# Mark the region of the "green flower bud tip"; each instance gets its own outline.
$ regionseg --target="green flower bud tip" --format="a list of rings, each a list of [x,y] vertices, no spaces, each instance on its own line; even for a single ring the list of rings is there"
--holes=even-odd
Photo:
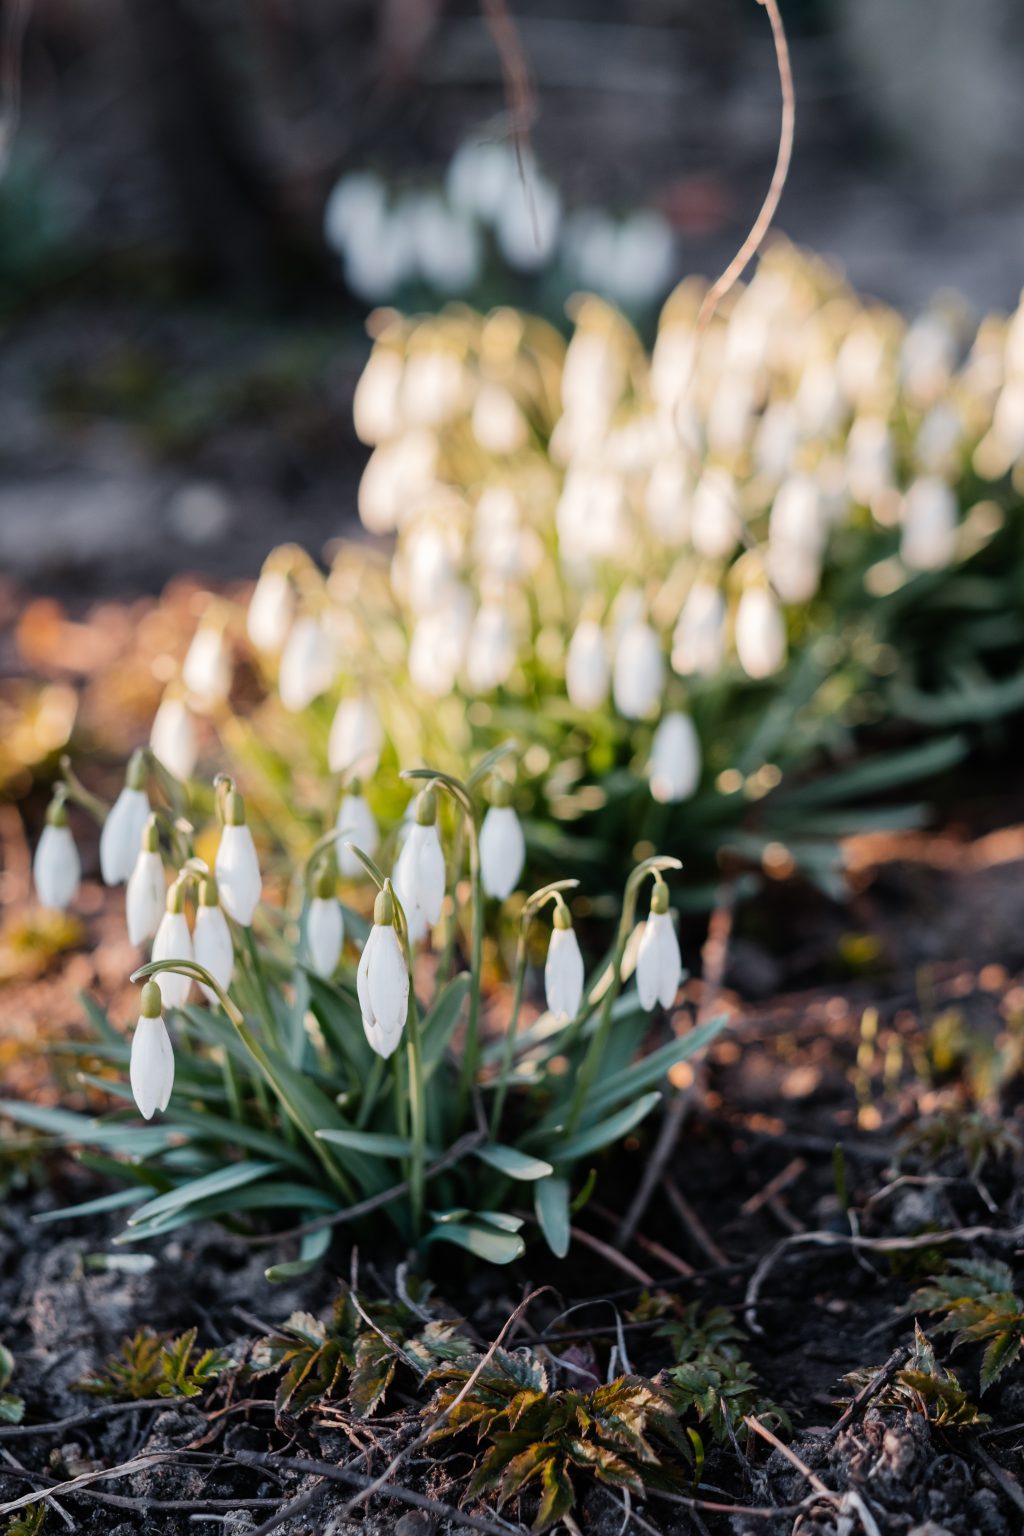
[[[156,815],[151,815],[147,820],[143,832],[141,842],[142,849],[147,852],[159,852],[159,827]]]
[[[145,1018],[160,1018],[163,1011],[162,995],[158,984],[153,978],[145,982],[141,991],[140,1010],[140,1015]]]
[[[146,754],[142,749],[138,749],[131,755],[126,772],[126,787],[138,791],[144,787],[147,775],[147,765]]]
[[[571,913],[567,905],[562,901],[558,901],[555,907],[553,918],[554,928],[565,931],[572,929],[573,923]]]
[[[246,815],[244,799],[237,790],[232,790],[228,796],[225,808],[225,824],[229,826],[242,826],[246,824]]]
[[[651,894],[650,909],[651,913],[657,915],[666,913],[669,908],[669,890],[667,885],[663,880],[659,880],[654,883]]]
[[[179,877],[169,888],[166,901],[166,909],[169,914],[182,914],[185,908],[186,881]]]
[[[496,808],[507,808],[512,802],[512,787],[506,779],[498,778],[493,781],[490,796],[490,804]]]
[[[329,860],[324,860],[319,865],[314,884],[314,896],[323,899],[332,899],[336,893],[336,875]]]
[[[207,874],[200,883],[199,894],[199,904],[204,907],[215,907],[219,905],[219,893],[216,878],[211,874]]]
[[[393,926],[395,918],[394,901],[389,891],[383,890],[376,896],[374,907],[374,924],[378,926]]]
[[[433,826],[437,819],[437,801],[436,792],[431,788],[423,790],[419,795],[416,804],[415,819],[417,824],[421,826]]]
[[[51,801],[46,817],[47,824],[54,827],[67,827],[68,819],[65,796],[59,791]]]

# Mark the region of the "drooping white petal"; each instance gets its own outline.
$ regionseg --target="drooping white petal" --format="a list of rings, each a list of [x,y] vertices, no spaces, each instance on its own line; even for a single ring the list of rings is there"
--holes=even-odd
[[[418,942],[439,920],[444,900],[446,885],[445,862],[436,824],[424,826],[414,822],[410,829],[396,865],[394,875],[395,890],[406,914],[411,942]]]
[[[701,776],[702,760],[700,741],[691,716],[681,712],[672,712],[665,715],[659,724],[652,741],[649,769],[649,780],[652,797],[662,803],[677,803],[691,798],[698,788]]]
[[[682,978],[682,967],[678,941],[670,912],[652,913],[648,916],[641,939],[636,966],[638,994],[643,1008],[650,1011],[659,1001],[664,1008],[672,1006]]]
[[[477,613],[470,632],[466,658],[466,672],[470,684],[477,693],[490,692],[506,682],[515,665],[516,655],[514,634],[506,607],[501,602],[491,601],[483,604]]]
[[[306,935],[311,967],[317,975],[328,979],[334,974],[341,954],[343,939],[343,917],[341,905],[336,898],[315,896],[310,902],[306,922]]]
[[[151,954],[152,960],[184,960],[191,961],[194,957],[191,934],[184,914],[165,911],[155,934]],[[161,972],[156,978],[164,1004],[167,1007],[182,1007],[187,1000],[192,986],[191,979],[176,972]]]
[[[596,710],[604,704],[609,693],[610,669],[606,642],[600,626],[591,620],[583,620],[577,626],[571,639],[566,660],[566,686],[569,699],[575,708],[586,711]]]
[[[336,822],[338,833],[337,854],[340,873],[345,878],[357,878],[365,873],[362,864],[347,844],[352,843],[372,858],[379,845],[379,832],[376,820],[366,799],[362,794],[346,793],[342,798]]]
[[[66,826],[56,826],[48,823],[43,829],[33,860],[33,875],[37,896],[42,906],[56,910],[65,910],[72,902],[78,890],[81,877],[80,859],[70,829]]]
[[[278,655],[286,642],[294,610],[294,592],[290,581],[283,571],[271,568],[262,572],[253,591],[247,613],[246,625],[248,637],[256,650],[269,655]]]
[[[671,661],[673,669],[682,676],[695,674],[712,676],[720,670],[724,654],[726,605],[719,587],[699,579],[693,585],[683,606],[673,635]]]
[[[365,694],[341,700],[333,720],[328,743],[328,760],[331,771],[335,773],[345,772],[361,779],[371,776],[377,768],[384,741],[383,729],[372,701]]]
[[[488,808],[481,825],[479,843],[482,883],[486,893],[501,900],[506,899],[517,886],[525,861],[525,842],[521,824],[513,807],[495,805]]]
[[[165,1110],[170,1099],[174,1077],[174,1058],[170,1039],[163,1019],[141,1016],[138,1021],[132,1040],[129,1075],[133,1095],[140,1111],[147,1120],[151,1119],[156,1110]]]
[[[126,916],[129,941],[135,945],[142,944],[155,934],[165,910],[166,896],[164,868],[160,853],[141,848],[127,885],[126,898]]]
[[[956,549],[958,508],[955,492],[940,476],[920,476],[908,489],[904,503],[900,550],[901,560],[912,571],[941,570],[952,562]]]
[[[613,698],[619,713],[630,719],[641,719],[653,713],[660,702],[664,684],[664,664],[658,635],[646,621],[638,620],[628,624],[616,652],[613,680]]]
[[[157,709],[150,732],[150,745],[154,754],[168,771],[180,780],[188,780],[194,771],[198,754],[198,746],[194,721],[183,700],[168,694]]]
[[[234,970],[234,953],[230,931],[224,913],[219,906],[210,906],[200,903],[197,910],[193,938],[194,955],[197,962],[206,968],[225,991],[229,988]],[[201,990],[211,1004],[219,1001],[216,992],[204,983],[200,983]]]
[[[182,679],[191,699],[200,710],[209,710],[224,702],[229,693],[231,684],[231,660],[222,628],[218,624],[200,624],[191,642],[182,667]]]
[[[278,690],[284,708],[291,712],[299,712],[330,687],[336,673],[336,654],[334,644],[325,627],[312,616],[304,615],[297,620],[291,629],[281,657],[278,679]]]
[[[243,824],[223,826],[215,863],[215,872],[222,905],[229,915],[245,927],[250,925],[261,895],[262,883],[257,854],[249,827]]]
[[[562,929],[555,927],[552,933],[545,965],[545,994],[548,1008],[557,1020],[566,1020],[575,1017],[582,1001],[584,970],[582,957],[574,929]]]
[[[374,925],[364,948],[357,973],[357,989],[366,1037],[373,1050],[385,1058],[393,1054],[401,1038],[408,1010],[409,978],[401,945],[392,925]]]
[[[736,615],[735,636],[738,659],[745,672],[753,679],[764,679],[781,669],[785,662],[787,645],[785,623],[778,601],[767,588],[749,587],[742,593]]]
[[[105,821],[101,832],[99,849],[101,872],[105,884],[112,886],[123,883],[129,879],[135,866],[143,831],[150,813],[150,806],[145,790],[124,785]]]

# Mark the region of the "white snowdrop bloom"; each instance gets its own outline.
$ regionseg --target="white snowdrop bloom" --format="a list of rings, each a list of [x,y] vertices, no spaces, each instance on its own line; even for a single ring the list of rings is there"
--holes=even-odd
[[[638,951],[636,969],[638,993],[642,1008],[652,1010],[658,1002],[666,1010],[673,1004],[682,980],[682,961],[675,926],[668,908],[668,889],[664,882],[658,882],[652,891],[650,912],[645,924]]]
[[[696,340],[693,325],[674,321],[660,326],[651,355],[650,387],[654,399],[661,413],[670,420],[674,418],[681,399],[688,395],[690,380],[696,354]]]
[[[855,501],[868,506],[876,496],[890,488],[893,483],[893,447],[890,429],[885,419],[878,416],[863,415],[856,418],[851,426],[847,441],[847,473],[849,489]]]
[[[234,971],[234,948],[227,920],[219,902],[219,893],[216,881],[212,876],[201,881],[193,935],[194,959],[205,968],[224,991],[228,990]],[[211,1005],[219,1001],[216,990],[201,982],[199,987]]]
[[[922,476],[915,480],[907,491],[904,501],[900,549],[900,556],[905,566],[914,571],[941,570],[953,561],[956,550],[958,519],[958,507],[955,493],[945,481],[937,476]]]
[[[328,760],[331,771],[363,778],[371,776],[377,768],[384,743],[384,733],[375,707],[369,696],[364,693],[340,701],[333,719],[328,744]]]
[[[471,412],[471,428],[477,443],[485,452],[498,456],[509,456],[520,451],[528,443],[529,431],[526,419],[510,391],[502,385],[484,380],[476,393]]]
[[[295,611],[295,596],[292,584],[284,570],[269,564],[264,566],[253,590],[247,611],[246,624],[247,635],[255,650],[270,657],[279,655],[285,644]]]
[[[932,311],[919,316],[910,326],[904,336],[900,356],[900,367],[905,393],[912,403],[922,409],[936,400],[949,382],[956,361],[957,345],[956,336],[946,316]]]
[[[563,417],[579,419],[597,442],[603,437],[628,383],[627,362],[613,332],[605,325],[588,325],[580,323],[571,338],[564,357],[560,388]]]
[[[545,995],[547,1008],[557,1021],[573,1019],[580,1009],[583,995],[584,977],[583,960],[568,908],[562,904],[555,907],[554,923],[545,964]]]
[[[693,491],[692,475],[685,457],[681,453],[659,458],[653,464],[644,494],[644,508],[647,521],[653,533],[670,546],[678,546],[684,543],[689,533],[690,515],[690,501]]]
[[[672,668],[681,676],[696,675],[713,676],[720,670],[724,658],[726,606],[724,597],[718,586],[699,579],[693,584],[681,611],[673,635],[671,657]]]
[[[754,460],[759,471],[773,480],[780,480],[789,469],[800,442],[799,426],[795,407],[790,400],[775,400],[767,406],[757,426],[754,441]]]
[[[198,755],[198,744],[195,722],[183,699],[175,693],[167,693],[163,698],[154,717],[150,735],[150,747],[157,759],[176,778],[186,782],[194,771]]]
[[[796,392],[794,403],[800,427],[806,435],[813,438],[828,437],[838,428],[843,418],[845,409],[843,398],[832,358],[820,358],[810,363],[803,371]]]
[[[278,690],[282,705],[290,712],[300,712],[331,687],[337,670],[336,648],[325,626],[313,615],[302,615],[297,619],[290,632],[281,657],[278,676]]]
[[[163,1113],[169,1102],[174,1082],[174,1058],[170,1039],[162,1017],[163,999],[160,986],[155,980],[149,980],[142,989],[140,1013],[132,1040],[129,1075],[133,1097],[143,1117],[148,1121],[158,1109]]]
[[[471,688],[478,693],[490,692],[504,684],[515,666],[516,656],[515,638],[506,605],[502,601],[488,600],[481,605],[472,624],[466,655],[466,675]]]
[[[571,638],[566,659],[566,685],[568,698],[575,708],[587,712],[601,708],[607,699],[610,682],[610,668],[607,645],[601,626],[592,620],[584,619],[579,622]]]
[[[645,621],[637,620],[628,625],[616,650],[612,686],[614,704],[620,714],[629,719],[642,719],[654,713],[661,701],[665,678],[665,667],[660,641],[654,629]]]
[[[884,379],[885,363],[885,341],[875,322],[866,315],[853,325],[843,340],[836,358],[836,374],[843,392],[851,403],[858,407],[875,395]]]
[[[767,558],[768,575],[780,598],[786,603],[803,603],[811,600],[819,589],[826,530],[825,515],[817,484],[809,475],[797,474],[786,480],[778,491],[770,513]]]
[[[319,977],[330,978],[334,974],[341,955],[344,937],[343,911],[336,895],[336,878],[333,858],[327,858],[322,863],[306,913],[305,936],[310,967]]]
[[[366,365],[356,385],[353,397],[353,417],[356,433],[361,442],[371,447],[399,434],[404,424],[400,404],[405,359],[397,347],[378,344],[372,350]]]
[[[417,615],[445,608],[450,593],[457,587],[458,566],[462,552],[461,538],[452,519],[432,516],[419,521],[409,528],[399,544],[392,562],[392,585],[396,593],[405,600]]]
[[[191,935],[184,909],[184,889],[177,881],[167,893],[165,910],[156,931],[150,956],[153,961],[175,960],[180,961],[194,961],[194,954]],[[183,1006],[187,1000],[192,986],[191,978],[173,971],[165,971],[157,978],[164,1005],[169,1008]]]
[[[931,407],[923,419],[918,430],[914,447],[916,459],[923,470],[933,473],[952,474],[956,469],[960,455],[963,436],[963,424],[956,408],[947,401],[939,401]]]
[[[421,792],[415,803],[415,819],[409,830],[396,863],[393,882],[395,891],[405,913],[411,944],[419,942],[440,919],[446,888],[445,860],[438,833],[436,793],[429,789]]]
[[[141,753],[135,753],[129,765],[125,783],[107,817],[101,832],[99,849],[101,873],[105,884],[112,886],[126,882],[132,873],[138,855],[143,832],[150,815],[150,804],[143,786],[145,779],[145,762]]]
[[[347,238],[343,266],[346,284],[356,296],[371,304],[382,302],[392,297],[398,288],[414,276],[416,268],[413,227],[409,199],[400,199],[393,208],[381,207],[372,211],[364,221],[354,226]]]
[[[525,863],[525,842],[522,827],[515,810],[512,806],[509,786],[502,781],[495,785],[490,806],[485,815],[480,829],[479,846],[482,884],[487,895],[505,900],[517,886]]]
[[[700,741],[692,719],[688,714],[676,711],[666,714],[659,723],[652,740],[649,768],[649,780],[652,797],[660,803],[677,803],[690,799],[695,793],[701,780],[702,760]]]
[[[503,579],[511,579],[522,575],[534,565],[535,550],[522,525],[519,503],[514,493],[507,485],[495,484],[484,489],[477,503],[474,516],[473,555],[480,566],[491,575]]]
[[[640,307],[654,303],[665,294],[672,282],[676,261],[676,244],[673,230],[665,218],[654,209],[642,209],[628,216],[619,227],[615,244],[615,262],[612,273],[610,291],[617,301],[627,307]]]
[[[735,626],[735,639],[738,658],[745,672],[753,679],[761,680],[780,670],[785,663],[787,647],[785,621],[777,600],[768,588],[760,586],[750,586],[742,594],[737,608]]]
[[[725,470],[713,466],[705,469],[694,492],[691,511],[690,536],[695,551],[711,559],[727,559],[734,551],[740,536],[740,524],[736,502],[736,490],[732,478]]]
[[[624,557],[630,550],[632,527],[625,489],[619,477],[604,470],[583,466],[573,466],[566,477],[556,511],[556,522],[561,559],[569,565],[579,564],[581,560],[610,560]]]
[[[561,201],[557,188],[527,163],[524,167],[525,182],[518,172],[508,188],[497,216],[495,235],[501,253],[508,264],[517,271],[534,273],[546,266],[555,254],[561,220]]]
[[[486,223],[494,223],[502,210],[510,185],[518,175],[515,150],[508,142],[473,142],[467,141],[456,150],[449,165],[446,177],[446,194],[454,206],[475,215]]]
[[[166,884],[163,862],[159,850],[159,836],[156,818],[150,815],[143,830],[135,863],[127,884],[126,899],[126,921],[129,939],[133,945],[140,945],[154,936],[165,909],[166,899]]]
[[[64,910],[71,904],[79,888],[81,877],[80,859],[67,820],[67,813],[63,798],[58,794],[51,803],[33,861],[33,878],[38,899],[41,905],[52,910]]]
[[[412,427],[437,428],[443,426],[460,413],[466,403],[468,382],[463,363],[455,351],[443,346],[429,345],[414,350],[407,356],[402,383],[400,403],[403,416]]]
[[[387,192],[383,183],[374,173],[358,172],[343,177],[331,191],[324,209],[324,233],[327,244],[336,254],[344,256],[355,232],[367,223],[376,223],[386,206]]]
[[[411,512],[437,484],[437,465],[438,447],[436,437],[426,427],[406,431],[393,440],[382,443],[375,448],[363,472],[358,490],[357,502],[360,519],[369,532],[377,534],[390,533],[408,521]]]
[[[997,398],[994,412],[992,432],[1003,452],[1003,460],[1005,467],[1024,455],[1024,377],[1015,377],[1009,379]]]
[[[409,676],[414,685],[430,697],[439,698],[448,696],[453,690],[464,660],[471,622],[469,593],[457,587],[446,609],[422,615],[418,620],[411,636],[408,660]]]
[[[362,953],[357,971],[357,989],[365,1035],[372,1049],[386,1060],[392,1055],[400,1042],[407,1018],[410,982],[405,955],[394,926],[394,904],[387,890],[379,893],[375,901],[374,922]]]
[[[711,401],[707,422],[707,440],[709,448],[714,454],[728,458],[741,452],[749,442],[755,407],[753,376],[742,373],[728,373],[720,382]]]
[[[414,200],[410,219],[413,259],[420,275],[426,284],[442,295],[462,295],[475,287],[480,278],[483,265],[483,247],[479,227],[464,209],[449,206],[438,193],[423,193]]]
[[[233,789],[227,797],[224,824],[221,831],[214,871],[219,889],[220,903],[228,914],[243,926],[250,926],[262,892],[262,882],[257,855],[251,832],[246,822],[243,797]]]
[[[222,626],[217,623],[203,623],[197,628],[185,657],[182,669],[182,679],[191,703],[200,710],[209,711],[223,703],[229,694],[232,677],[231,660]]]
[[[577,283],[585,290],[608,294],[613,293],[617,252],[617,228],[615,220],[604,209],[587,207],[575,210],[566,220],[562,241],[563,261]]]
[[[336,821],[338,836],[336,844],[339,869],[342,876],[348,879],[358,878],[366,873],[357,856],[345,844],[352,843],[372,858],[379,845],[379,831],[375,817],[364,795],[353,785],[342,797]]]

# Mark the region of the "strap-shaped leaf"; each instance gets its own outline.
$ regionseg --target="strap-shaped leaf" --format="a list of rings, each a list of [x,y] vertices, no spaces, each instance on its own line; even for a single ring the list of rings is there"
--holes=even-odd
[[[425,1242],[444,1241],[463,1248],[485,1262],[497,1264],[507,1264],[521,1257],[525,1249],[525,1243],[520,1235],[500,1231],[492,1226],[484,1224],[452,1223],[434,1226],[426,1237]]]
[[[143,1222],[149,1223],[208,1197],[236,1189],[278,1171],[279,1164],[273,1162],[245,1161],[233,1164],[209,1174],[182,1184],[140,1207],[129,1225],[136,1226]]]
[[[631,1132],[661,1100],[661,1095],[656,1092],[647,1094],[610,1117],[571,1136],[553,1150],[558,1163],[571,1163],[623,1138]]]
[[[328,1251],[333,1233],[331,1227],[326,1227],[304,1234],[301,1240],[299,1257],[294,1260],[281,1262],[266,1268],[265,1275],[270,1283],[280,1283],[300,1277],[316,1267]],[[308,1218],[310,1213],[306,1212],[303,1216]]]
[[[565,1178],[552,1176],[538,1181],[534,1188],[534,1207],[540,1229],[552,1253],[559,1258],[564,1258],[568,1252],[570,1244],[569,1184]]]
[[[533,1181],[549,1177],[554,1171],[552,1165],[547,1161],[504,1144],[489,1143],[475,1149],[475,1156],[489,1166],[513,1179],[521,1181]]]

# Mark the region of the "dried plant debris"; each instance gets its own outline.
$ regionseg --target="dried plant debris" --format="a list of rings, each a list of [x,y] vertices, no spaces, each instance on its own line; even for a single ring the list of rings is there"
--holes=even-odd
[[[227,1352],[215,1349],[196,1352],[197,1329],[193,1327],[175,1338],[159,1334],[144,1326],[132,1336],[123,1340],[118,1351],[108,1357],[103,1367],[95,1376],[84,1379],[77,1384],[83,1392],[117,1401],[145,1400],[154,1397],[194,1399],[198,1397],[220,1376],[236,1364]]]
[[[980,1112],[949,1111],[913,1123],[902,1136],[897,1157],[901,1166],[911,1163],[933,1169],[951,1153],[961,1153],[971,1178],[977,1178],[987,1163],[1016,1160],[1024,1154],[1024,1148],[1019,1131],[1012,1121]]]
[[[936,1428],[960,1430],[989,1422],[989,1417],[971,1402],[955,1374],[942,1366],[931,1343],[919,1325],[915,1325],[915,1339],[913,1353],[905,1366],[894,1373],[875,1398],[875,1408],[905,1408],[919,1415]],[[878,1366],[848,1373],[843,1379],[855,1395],[868,1385],[879,1372]]]

